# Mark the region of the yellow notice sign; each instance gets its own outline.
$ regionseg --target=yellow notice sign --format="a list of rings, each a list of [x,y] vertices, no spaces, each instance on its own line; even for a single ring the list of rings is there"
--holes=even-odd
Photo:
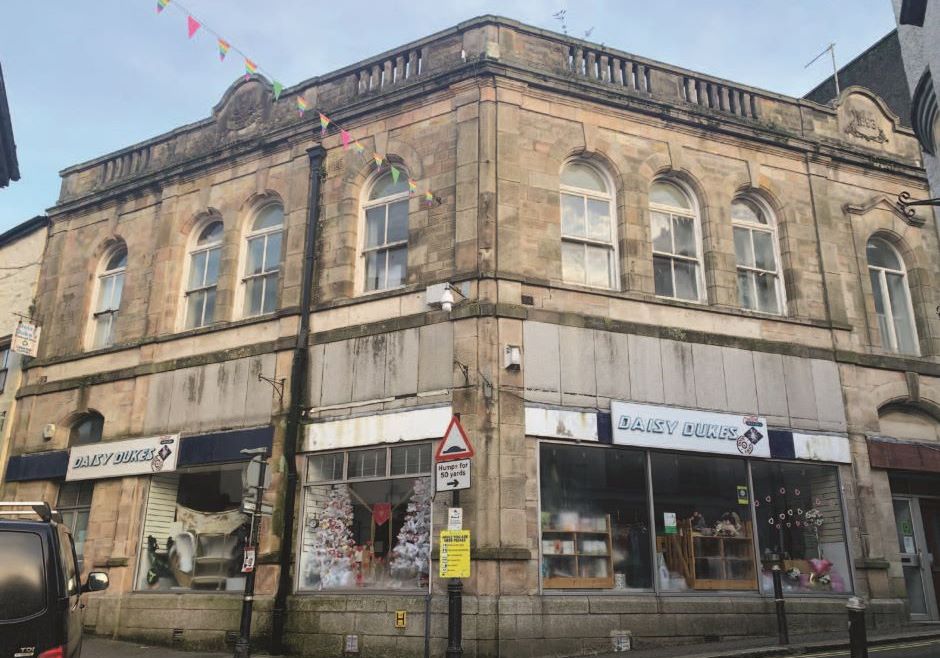
[[[441,578],[470,578],[470,530],[458,530],[452,531],[448,530],[440,532],[440,563],[439,574]]]

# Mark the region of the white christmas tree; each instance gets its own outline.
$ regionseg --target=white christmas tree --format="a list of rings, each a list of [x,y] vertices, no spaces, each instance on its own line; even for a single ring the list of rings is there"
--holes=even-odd
[[[412,579],[419,574],[428,574],[430,547],[430,511],[431,499],[430,482],[425,477],[415,480],[412,496],[408,504],[404,521],[397,537],[397,541],[390,558],[389,567],[392,576],[403,580]]]
[[[307,579],[311,584],[319,578],[319,589],[350,587],[353,583],[352,552],[354,543],[352,533],[350,528],[353,516],[353,510],[347,485],[336,485],[330,489],[325,506],[318,518],[310,522],[312,553],[309,557]]]

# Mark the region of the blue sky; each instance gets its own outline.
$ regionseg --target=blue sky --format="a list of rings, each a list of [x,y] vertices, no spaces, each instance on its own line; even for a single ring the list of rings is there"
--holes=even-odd
[[[314,0],[181,0],[191,12],[287,85],[325,73],[481,14],[494,13],[548,29],[561,29],[552,14],[565,7],[569,34],[580,36],[593,27],[590,39],[622,50],[781,93],[801,96],[832,72],[824,60],[805,70],[804,65],[833,40],[841,66],[895,26],[890,0],[532,0],[440,0],[321,2]],[[208,116],[212,107],[243,68],[237,56],[220,63],[213,37],[201,32],[188,41],[184,14],[170,7],[158,16],[155,0],[1,0],[0,57],[9,98],[22,179],[0,190],[0,233],[54,205],[59,191],[58,171]]]

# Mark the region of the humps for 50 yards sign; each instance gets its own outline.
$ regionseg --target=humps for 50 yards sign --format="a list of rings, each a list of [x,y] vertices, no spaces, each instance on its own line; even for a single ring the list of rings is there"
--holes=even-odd
[[[113,442],[105,442],[73,447],[70,451],[66,480],[84,480],[171,472],[176,470],[177,458],[179,450],[179,434],[174,434],[155,437]]]

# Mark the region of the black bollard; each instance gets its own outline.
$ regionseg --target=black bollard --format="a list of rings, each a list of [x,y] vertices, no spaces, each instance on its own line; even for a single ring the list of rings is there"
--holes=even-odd
[[[863,600],[858,597],[851,597],[847,603],[850,650],[850,654],[851,658],[868,658],[867,633],[865,621],[865,613],[866,605]]]
[[[462,642],[462,583],[460,579],[455,578],[450,580],[448,587],[448,646],[446,652],[446,658],[459,658],[463,655]]]
[[[789,641],[786,614],[782,586],[782,575],[780,565],[775,565],[772,569],[774,596],[776,612],[778,632],[778,645],[788,645]]]

